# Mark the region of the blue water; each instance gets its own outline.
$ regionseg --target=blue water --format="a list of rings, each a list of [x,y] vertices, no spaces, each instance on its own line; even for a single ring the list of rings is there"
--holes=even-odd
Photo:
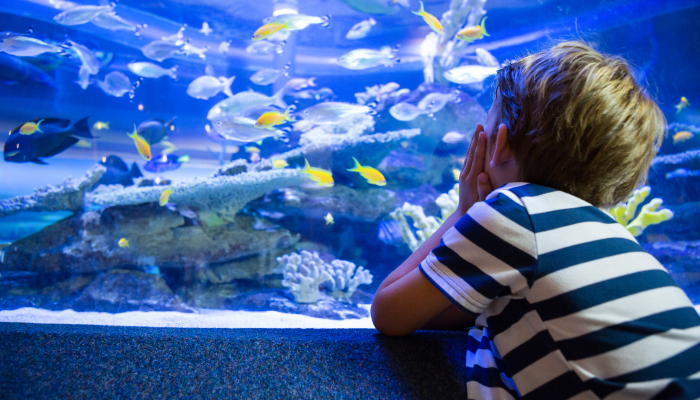
[[[0,61],[41,71],[50,84],[38,82],[37,75],[14,75],[6,68],[0,77],[0,132],[8,132],[30,120],[59,117],[73,122],[87,116],[95,139],[89,139],[89,148],[75,146],[43,160],[49,165],[0,161],[0,200],[32,195],[33,190],[83,176],[92,165],[113,154],[129,165],[136,163],[145,179],[181,184],[210,176],[218,167],[236,159],[256,161],[244,146],[256,146],[262,160],[298,148],[302,132],[289,130],[287,141],[266,139],[260,144],[239,142],[222,145],[207,138],[207,112],[227,95],[220,93],[204,101],[187,95],[187,86],[211,67],[215,77],[236,77],[231,87],[232,94],[252,90],[271,97],[291,78],[315,78],[315,90],[329,87],[334,95],[326,100],[351,103],[368,87],[392,82],[414,94],[424,81],[421,44],[431,28],[409,10],[418,10],[418,1],[410,0],[410,7],[381,0],[342,1],[336,0],[260,1],[187,0],[151,2],[120,0],[113,11],[139,29],[110,31],[88,22],[65,27],[52,18],[72,6],[100,4],[88,1],[20,0],[0,3],[0,25],[8,32],[23,33],[32,28],[30,36],[57,47],[56,53],[20,57],[0,51]],[[382,189],[338,175],[335,185],[351,189],[325,198],[312,188],[273,188],[241,209],[229,228],[276,235],[286,231],[293,243],[272,241],[248,251],[219,248],[189,257],[168,255],[169,238],[201,226],[201,216],[193,217],[176,204],[169,215],[140,220],[146,233],[158,221],[180,217],[183,221],[131,246],[122,259],[116,241],[128,219],[156,212],[146,206],[118,205],[121,209],[87,204],[70,210],[31,210],[0,218],[0,243],[8,252],[26,250],[21,258],[0,257],[0,309],[30,305],[54,309],[88,309],[85,298],[96,298],[106,289],[98,284],[113,270],[135,271],[123,285],[156,285],[185,305],[177,310],[204,308],[256,309],[247,298],[256,293],[272,293],[292,299],[279,283],[281,275],[272,271],[281,252],[317,251],[327,262],[334,258],[350,261],[372,272],[372,283],[360,285],[366,303],[383,279],[411,252],[396,231],[386,231],[392,204],[379,206],[380,214],[339,204],[352,203],[351,190],[377,190],[365,196],[379,202],[386,196],[423,205],[427,215],[440,215],[434,199],[454,186],[451,169],[458,164],[459,150],[437,144],[448,128],[467,135],[474,127],[450,125],[460,105],[449,105],[434,121],[424,116],[408,123],[394,119],[380,106],[374,116],[374,134],[419,127],[424,133],[393,149],[393,158],[406,164],[386,174],[396,178]],[[697,34],[700,0],[607,1],[539,0],[487,0],[484,4],[489,36],[465,47],[461,63],[474,64],[476,47],[486,49],[501,62],[515,59],[563,39],[583,39],[604,53],[622,55],[633,65],[635,76],[658,102],[672,128],[670,134],[700,127],[700,38]],[[649,228],[637,239],[666,266],[696,305],[700,302],[700,207],[700,178],[691,175],[667,179],[665,173],[650,174],[651,198],[660,197],[675,214],[675,219]],[[178,149],[173,154],[190,156],[177,170],[150,173],[127,133],[148,119],[173,120],[173,128],[167,131],[167,140]],[[317,23],[292,33],[278,54],[257,55],[246,51],[253,33],[275,9],[294,7],[301,14],[331,18],[327,27]],[[352,71],[336,63],[337,58],[360,47],[376,50],[389,45],[400,60],[397,64]],[[202,57],[177,53],[161,62],[146,58],[141,48],[151,42],[174,34],[184,27],[182,43],[208,49]],[[67,40],[83,45],[98,57],[99,70],[85,90],[75,83],[82,61],[66,46]],[[458,90],[477,107],[488,109],[492,101],[489,78],[482,88],[443,82],[428,89],[446,92]],[[133,93],[117,97],[103,92],[96,82],[115,70],[130,78]],[[127,64],[146,60],[167,69],[177,66],[177,78],[142,78],[130,71]],[[223,266],[254,260],[260,272],[234,274],[220,279],[200,278]],[[96,309],[112,312],[144,308],[145,298],[129,299],[126,287],[117,304],[94,302]],[[285,68],[289,74],[266,86],[253,85],[249,77],[264,68]],[[675,145],[668,136],[658,156],[692,152],[700,147],[697,137]],[[344,38],[350,27],[371,17],[377,22],[365,37],[354,41]],[[378,4],[395,12],[388,14],[366,14],[350,7],[353,3]],[[449,9],[449,1],[427,0],[424,8],[439,18]],[[283,97],[300,112],[320,100]],[[99,226],[88,233],[84,216],[91,211],[102,215]],[[64,218],[65,230],[83,236],[65,237],[48,229]],[[79,241],[92,249],[90,255],[70,253]],[[691,105],[678,113],[675,106],[684,95]],[[334,163],[330,154],[316,154],[315,162]],[[334,224],[325,223],[326,207],[334,212]],[[94,129],[96,121],[109,122],[109,129]],[[229,295],[210,295],[229,284]],[[162,143],[153,145],[154,156],[167,147]],[[200,32],[205,21],[213,29],[209,35]],[[222,42],[231,42],[227,53],[218,51]],[[678,167],[700,170],[692,161]],[[159,251],[138,253],[140,247]],[[295,204],[295,196],[309,196]],[[55,256],[55,263],[41,261]],[[484,111],[471,109],[472,116]]]

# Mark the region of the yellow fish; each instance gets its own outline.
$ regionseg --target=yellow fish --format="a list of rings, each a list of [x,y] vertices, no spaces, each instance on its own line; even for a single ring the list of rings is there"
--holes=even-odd
[[[416,15],[422,16],[424,20],[432,30],[441,35],[444,34],[444,29],[440,21],[436,17],[429,13],[425,12],[424,7],[422,1],[420,3],[420,8],[419,12],[411,12]]]
[[[262,40],[266,38],[283,29],[292,29],[287,25],[288,21],[283,24],[273,22],[264,25],[256,30],[253,35],[252,40],[257,41]]]
[[[481,39],[485,36],[491,36],[486,32],[484,23],[487,17],[485,17],[479,25],[464,28],[457,33],[456,38],[464,41],[469,43],[475,40]]]
[[[694,134],[688,131],[680,131],[673,135],[673,144],[676,144],[693,138]]]
[[[252,146],[248,146],[244,147],[245,152],[250,153],[259,153],[260,151],[261,150],[256,147]]]
[[[459,180],[461,174],[461,170],[457,169],[458,168],[453,168],[452,170],[453,176],[456,181],[460,181]]]
[[[97,130],[106,129],[110,129],[109,126],[109,122],[103,122],[99,121],[93,124],[93,128]]]
[[[160,206],[164,206],[168,203],[170,195],[174,192],[173,191],[171,187],[169,187],[163,191],[160,196],[159,203]]]
[[[305,167],[300,171],[303,173],[308,174],[311,180],[315,182],[320,186],[327,187],[333,187],[334,183],[331,172],[320,168],[312,167],[305,158]]]
[[[686,107],[690,106],[690,104],[686,97],[681,97],[680,103],[674,106],[677,110],[677,113],[680,113],[682,109],[686,108]]]
[[[127,247],[129,247],[129,243],[127,239],[123,238],[121,238],[118,243],[118,246],[122,248]]]
[[[178,149],[174,144],[166,140],[161,140],[160,143],[161,144],[166,147],[161,152],[161,154],[170,154]]]
[[[272,163],[274,168],[284,168],[288,166],[289,164],[284,160],[280,159],[276,159],[272,161]]]
[[[376,170],[375,168],[363,166],[353,157],[355,165],[352,169],[347,170],[360,173],[362,177],[366,179],[368,183],[380,186],[385,186],[386,182],[385,178],[380,171]]]
[[[42,133],[44,132],[40,129],[40,125],[44,120],[43,118],[36,123],[32,122],[28,122],[23,125],[20,129],[20,133],[23,135],[30,135],[38,131],[38,132]]]
[[[91,143],[85,140],[80,139],[76,144],[76,147],[85,148],[91,148]]]
[[[138,135],[137,130],[134,124],[134,131],[130,134],[126,134],[131,138],[132,138],[137,149],[139,154],[145,159],[150,162],[151,158],[151,152],[149,143],[143,138]]]
[[[290,107],[285,110],[284,114],[277,111],[269,111],[262,114],[257,120],[255,125],[264,128],[269,128],[283,123],[286,121],[292,122],[296,120],[289,118]]]
[[[334,220],[333,217],[330,212],[324,217],[325,222],[326,220],[326,225],[333,224],[334,224]]]

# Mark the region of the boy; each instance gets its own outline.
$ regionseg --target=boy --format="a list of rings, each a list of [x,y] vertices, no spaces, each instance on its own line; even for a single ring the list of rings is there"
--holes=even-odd
[[[625,60],[604,56],[579,42],[566,42],[503,67],[496,76],[496,94],[485,127],[477,125],[460,178],[459,206],[440,228],[379,286],[370,310],[377,330],[392,336],[407,335],[418,329],[449,329],[471,327],[467,344],[467,391],[469,399],[677,399],[700,398],[700,318],[684,292],[678,288],[663,267],[610,215],[600,210],[623,201],[644,178],[664,134],[665,119],[658,107],[634,81]]]

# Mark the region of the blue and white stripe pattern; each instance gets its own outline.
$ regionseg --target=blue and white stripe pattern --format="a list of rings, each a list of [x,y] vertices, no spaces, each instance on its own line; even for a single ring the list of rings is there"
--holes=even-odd
[[[608,214],[569,194],[534,184],[513,183],[496,190],[483,202],[476,203],[443,237],[441,243],[420,265],[421,272],[463,311],[477,315],[477,327],[469,332],[467,360],[467,390],[469,399],[688,399],[700,398],[700,317],[687,297],[657,260],[643,250],[631,234]]]

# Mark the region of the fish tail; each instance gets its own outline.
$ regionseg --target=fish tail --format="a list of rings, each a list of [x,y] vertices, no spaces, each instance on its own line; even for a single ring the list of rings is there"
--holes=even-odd
[[[132,163],[129,174],[131,177],[132,178],[138,178],[143,176],[137,164],[136,163]]]
[[[311,167],[307,159],[303,159],[305,160],[305,165],[303,169],[302,168],[302,172],[309,172],[311,171]]]
[[[92,135],[87,121],[89,117],[85,117],[78,121],[73,124],[72,134],[76,136],[87,138],[94,138],[94,136]]]
[[[486,36],[490,36],[487,32],[485,28],[485,20],[488,18],[486,17],[485,16],[480,25],[480,29],[481,29],[483,35]]]
[[[285,89],[286,87],[281,88],[273,97],[272,96],[274,105],[282,109],[286,109],[288,107],[283,98],[283,97],[285,93]]]
[[[362,168],[361,164],[358,161],[355,157],[352,157],[352,158],[354,162],[354,166],[352,169],[348,169],[348,171],[356,172],[360,172]]]
[[[285,111],[284,115],[284,119],[287,121],[292,121],[290,122],[296,121],[295,119],[291,118],[290,119],[289,112],[292,110],[293,106],[289,106]]]
[[[235,76],[232,76],[231,78],[225,79],[223,92],[229,97],[233,97],[233,94],[231,90],[231,85],[235,79]]]
[[[37,122],[36,131],[41,132],[39,133],[43,133],[43,132],[40,128],[41,123],[45,120],[43,119],[42,119]]]
[[[416,15],[423,16],[425,15],[424,6],[421,0],[420,3],[420,10],[417,12],[412,11],[412,13]]]
[[[176,72],[178,67],[178,65],[175,65],[175,66],[168,70],[168,74],[172,79],[177,80],[177,76]]]
[[[189,155],[185,155],[180,157],[176,160],[180,163],[185,163],[190,162],[190,158]]]
[[[138,137],[136,125],[134,123],[134,131],[131,133],[127,133],[127,136],[133,139],[136,139]]]
[[[307,83],[310,87],[314,87],[316,86],[315,81],[315,77],[314,77],[307,79]]]
[[[321,26],[326,27],[328,27],[330,23],[331,17],[331,15],[329,14],[327,15],[322,17],[323,23],[322,21]]]

